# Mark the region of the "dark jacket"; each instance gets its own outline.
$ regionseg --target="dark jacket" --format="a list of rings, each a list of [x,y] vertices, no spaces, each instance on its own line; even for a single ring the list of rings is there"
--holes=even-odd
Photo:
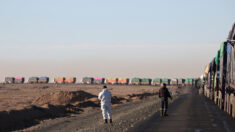
[[[166,100],[169,96],[169,98],[172,98],[170,94],[170,93],[167,88],[162,87],[159,91],[159,96],[160,98],[164,97]]]

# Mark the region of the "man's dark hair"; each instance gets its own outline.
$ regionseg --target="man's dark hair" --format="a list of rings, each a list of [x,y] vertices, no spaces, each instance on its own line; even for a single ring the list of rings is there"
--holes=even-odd
[[[107,88],[106,84],[105,86],[104,84],[103,89]]]
[[[166,83],[163,83],[163,87],[166,87]]]

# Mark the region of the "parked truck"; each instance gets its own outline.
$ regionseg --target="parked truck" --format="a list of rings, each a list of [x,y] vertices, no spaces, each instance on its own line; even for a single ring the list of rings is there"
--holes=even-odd
[[[15,77],[15,83],[19,84],[23,84],[25,80],[25,78],[23,77]]]
[[[28,83],[34,84],[32,83],[38,83],[39,78],[37,77],[31,77],[28,79]]]
[[[11,84],[15,83],[15,78],[13,77],[5,77],[5,83],[7,84]]]
[[[131,83],[133,85],[141,85],[141,79],[139,78],[132,78]]]
[[[185,79],[181,78],[179,78],[178,81],[178,86],[184,86],[185,82]]]
[[[104,84],[105,82],[105,78],[101,77],[94,77],[94,84]]]
[[[178,79],[177,78],[173,78],[172,80],[171,78],[171,85],[174,86],[178,86]]]
[[[162,83],[165,83],[166,85],[170,85],[170,82],[171,80],[167,78],[163,78],[162,81]]]
[[[185,80],[185,84],[189,86],[193,86],[194,79],[192,78],[188,78]]]
[[[160,78],[155,78],[154,80],[153,78],[152,85],[159,86],[161,85],[162,81],[162,79]]]
[[[39,77],[38,82],[39,83],[49,83],[49,77]]]
[[[54,78],[54,82],[60,84],[66,83],[65,82],[65,77],[56,77],[58,78]]]
[[[106,84],[117,84],[118,82],[118,78],[106,78]]]
[[[64,82],[68,84],[72,84],[76,83],[76,78],[74,77],[69,77],[65,78]]]
[[[118,78],[118,84],[123,84],[128,85],[129,83],[129,78]]]
[[[148,78],[142,78],[140,84],[143,85],[151,85],[152,79]]]
[[[84,84],[93,84],[94,80],[94,78],[92,77],[83,77],[82,82]]]

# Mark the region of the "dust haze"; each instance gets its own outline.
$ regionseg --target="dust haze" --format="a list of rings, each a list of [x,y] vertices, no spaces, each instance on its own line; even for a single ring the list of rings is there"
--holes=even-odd
[[[26,46],[24,47],[4,47],[9,49],[7,50],[2,50],[0,54],[8,53],[9,55],[7,60],[3,56],[0,58],[1,62],[1,67],[0,78],[2,82],[6,76],[22,76],[27,78],[31,76],[49,76],[51,79],[58,76],[63,76],[67,77],[72,76],[77,77],[80,81],[82,77],[88,76],[97,77],[150,77],[148,78],[163,77],[173,78],[176,77],[199,77],[208,61],[213,57],[218,46],[209,44],[205,45],[196,45],[187,44],[183,45],[112,45],[67,45],[51,45],[47,47]]]

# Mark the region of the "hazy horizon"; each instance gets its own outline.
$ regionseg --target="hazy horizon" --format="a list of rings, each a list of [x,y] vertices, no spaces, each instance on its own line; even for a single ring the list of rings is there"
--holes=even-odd
[[[57,0],[45,1],[47,0],[35,1],[26,0],[20,1],[15,0],[11,1],[4,0],[0,2],[0,56],[0,83],[7,76],[22,76],[27,78],[31,76],[48,76],[52,78],[59,76],[63,76],[68,77],[73,76],[79,79],[86,76],[99,77],[147,77],[151,78],[160,77],[164,78],[195,77],[199,77],[204,71],[205,66],[211,61],[216,54],[221,42],[226,41],[227,36],[232,25],[235,21],[233,4],[234,5],[235,1],[230,0],[223,2],[218,0],[198,1],[189,1],[185,0],[173,1],[160,1],[151,0],[145,1],[137,0],[123,1],[109,1],[105,0],[95,1],[81,1],[71,0],[65,1]]]
[[[141,46],[131,45],[127,46],[121,45],[111,46],[107,45],[102,47],[97,46],[93,49],[88,46],[78,46],[63,48],[55,48],[53,47],[45,49],[41,49],[39,52],[35,52],[29,55],[24,57],[24,59],[18,58],[12,54],[14,56],[9,56],[10,60],[2,59],[2,65],[1,79],[3,80],[5,76],[23,76],[27,78],[31,76],[48,76],[51,78],[62,76],[68,77],[73,76],[78,77],[79,81],[83,77],[87,76],[96,77],[147,77],[151,78],[160,77],[172,78],[187,77],[199,77],[203,72],[205,65],[203,65],[212,60],[213,56],[204,56],[208,54],[208,48],[216,49],[219,46],[213,45],[205,45],[182,45],[184,48],[174,50],[180,45],[171,45],[170,48],[166,45],[149,45]],[[40,54],[44,55],[45,53],[48,59],[39,59]],[[27,52],[35,51],[30,48],[28,50],[24,48]],[[65,55],[66,50],[70,50],[70,54]],[[62,53],[61,56],[56,54],[58,52]],[[11,52],[17,53],[13,48]],[[213,55],[214,51],[210,50],[211,54]],[[202,46],[205,48],[203,49],[199,48]],[[76,55],[81,53],[83,55]],[[177,55],[177,58],[174,56]]]

